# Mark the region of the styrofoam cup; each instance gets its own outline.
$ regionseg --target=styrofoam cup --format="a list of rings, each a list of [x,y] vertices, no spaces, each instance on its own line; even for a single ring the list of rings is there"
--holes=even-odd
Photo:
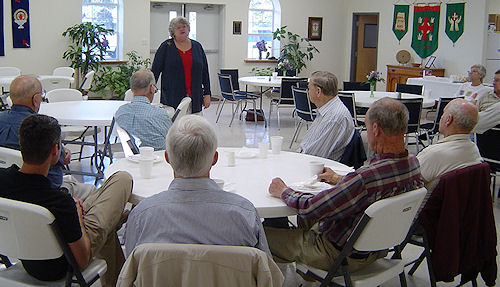
[[[139,158],[139,162],[140,174],[142,178],[147,178],[145,179],[152,178],[152,171],[154,159],[152,158],[141,158],[143,157]]]
[[[280,153],[283,141],[283,137],[281,136],[272,136],[271,139],[271,145],[272,153],[274,154],[278,154]]]
[[[153,157],[154,148],[152,147],[139,147],[140,154],[140,158],[148,159],[152,159],[154,156]]]
[[[317,175],[323,172],[324,167],[324,163],[322,162],[316,161],[313,161],[309,162],[310,175],[312,176]]]
[[[259,157],[262,158],[267,158],[268,151],[269,147],[269,143],[267,142],[261,142],[258,144],[259,148]]]

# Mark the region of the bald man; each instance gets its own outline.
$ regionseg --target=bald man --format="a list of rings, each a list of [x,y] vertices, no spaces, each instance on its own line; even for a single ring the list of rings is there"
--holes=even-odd
[[[439,132],[444,135],[443,139],[421,151],[417,156],[420,163],[421,173],[428,192],[427,198],[436,186],[441,176],[450,171],[462,168],[483,162],[476,145],[470,139],[469,135],[476,124],[478,119],[478,111],[475,105],[463,99],[455,99],[448,104],[445,108],[439,123]]]
[[[13,80],[10,86],[10,95],[13,105],[10,110],[4,111],[0,113],[0,146],[18,150],[20,150],[18,130],[23,119],[31,115],[39,112],[40,105],[43,100],[43,90],[40,82],[35,76],[29,75],[24,75],[18,77]],[[69,164],[71,157],[71,153],[68,149],[63,148],[58,162],[50,168],[48,178],[53,188],[63,188],[73,196],[83,200],[96,188],[92,185],[80,183],[71,176],[63,176],[64,165]]]

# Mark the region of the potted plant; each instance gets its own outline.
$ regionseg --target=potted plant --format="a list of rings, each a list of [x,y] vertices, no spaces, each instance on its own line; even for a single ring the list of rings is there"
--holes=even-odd
[[[286,30],[287,26],[282,27],[277,29],[273,34],[273,40],[284,40],[282,44],[281,43],[280,57],[278,61],[278,69],[283,71],[293,69],[299,74],[303,68],[306,68],[306,62],[312,60],[315,53],[319,53],[319,50],[310,43],[308,39],[304,38],[299,35]]]
[[[142,69],[150,69],[150,59],[144,59],[138,55],[136,51],[132,51],[126,54],[129,59],[127,63],[118,65],[115,69],[109,66],[104,67],[95,75],[95,84],[92,88],[91,91],[95,92],[106,98],[111,93],[109,98],[116,99],[123,99],[125,93],[129,88],[129,80],[133,73]]]
[[[70,61],[70,66],[76,69],[80,74],[76,76],[78,82],[78,76],[83,76],[90,70],[98,71],[99,67],[101,66],[100,61],[104,60],[104,55],[109,46],[105,35],[110,35],[115,32],[111,29],[106,29],[103,25],[84,22],[70,27],[63,32],[62,35],[70,38],[71,42],[68,48],[63,54],[63,59]]]

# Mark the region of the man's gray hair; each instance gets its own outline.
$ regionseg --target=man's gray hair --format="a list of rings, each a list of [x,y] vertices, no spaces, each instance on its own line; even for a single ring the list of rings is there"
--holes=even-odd
[[[380,126],[382,130],[386,135],[393,136],[401,135],[406,133],[408,123],[409,113],[405,105],[399,101],[388,97],[386,97],[381,99],[374,102],[370,107],[366,115],[367,119],[369,123],[376,123]]]
[[[474,64],[476,65],[471,66],[471,70],[472,68],[476,68],[478,69],[478,73],[482,76],[481,79],[481,83],[486,75],[486,69],[483,65],[479,64]]]
[[[130,85],[130,89],[133,91],[138,91],[147,89],[150,85],[155,83],[155,80],[154,75],[151,71],[147,70],[139,70],[141,71],[136,71],[131,77],[129,81]]]
[[[11,82],[10,89],[10,96],[13,101],[22,101],[31,100],[31,97],[41,88],[41,84],[39,80],[35,76],[31,75],[23,75],[17,77]]]
[[[454,124],[464,132],[470,133],[477,123],[478,119],[478,114],[477,107],[473,104],[463,99],[454,100],[447,104],[446,108],[446,112],[453,116]]]
[[[212,165],[217,146],[217,139],[214,128],[210,125],[208,121],[202,117],[197,115],[187,115],[175,121],[174,125],[170,128],[166,138],[166,148],[170,164],[175,172],[180,176],[189,178],[201,176],[209,171]]]
[[[174,38],[174,34],[175,28],[177,25],[182,24],[186,25],[189,31],[190,31],[190,26],[189,21],[184,17],[180,16],[171,20],[168,29],[171,37]]]
[[[333,96],[337,95],[338,91],[338,81],[335,75],[329,72],[323,71],[317,71],[311,74],[310,80],[314,86],[321,88],[323,94],[329,96]]]

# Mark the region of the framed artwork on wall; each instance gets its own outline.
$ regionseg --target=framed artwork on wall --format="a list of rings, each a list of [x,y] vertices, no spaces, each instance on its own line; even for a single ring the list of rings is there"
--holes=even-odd
[[[321,41],[322,39],[322,22],[323,18],[321,17],[309,17],[308,20],[308,39],[312,41]]]
[[[233,21],[233,35],[241,35],[242,25],[242,21]]]

